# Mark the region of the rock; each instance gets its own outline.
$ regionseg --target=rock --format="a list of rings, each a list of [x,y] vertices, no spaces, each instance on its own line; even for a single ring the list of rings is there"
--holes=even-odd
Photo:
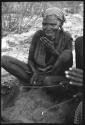
[[[2,50],[7,49],[9,49],[9,44],[8,46],[7,39],[8,41],[7,37],[4,37],[3,39],[2,37],[1,44],[2,42],[1,47]]]

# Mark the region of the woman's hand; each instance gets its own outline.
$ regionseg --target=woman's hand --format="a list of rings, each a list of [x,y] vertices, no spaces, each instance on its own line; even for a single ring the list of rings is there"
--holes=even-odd
[[[59,54],[59,52],[55,49],[52,41],[45,37],[41,37],[40,39],[45,46],[54,54],[58,56]]]
[[[30,84],[32,85],[36,85],[37,84],[38,76],[37,72],[34,72],[32,78],[31,76]]]
[[[70,84],[79,86],[83,86],[83,70],[82,69],[74,68],[70,68],[68,69],[70,70],[66,71],[65,72],[67,78],[70,79]]]

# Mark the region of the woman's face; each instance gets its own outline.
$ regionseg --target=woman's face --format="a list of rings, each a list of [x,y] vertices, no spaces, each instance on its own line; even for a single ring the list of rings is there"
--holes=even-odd
[[[43,30],[47,36],[54,36],[57,29],[59,29],[60,25],[61,25],[61,21],[54,16],[56,15],[48,15],[50,16],[46,16],[43,20],[42,26]]]

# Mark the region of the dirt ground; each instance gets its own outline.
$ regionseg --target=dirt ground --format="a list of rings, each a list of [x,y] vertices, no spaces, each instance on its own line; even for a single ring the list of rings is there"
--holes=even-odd
[[[10,91],[7,95],[2,97],[1,104],[2,102],[1,109],[1,114],[3,118],[5,121],[1,123],[64,123],[73,122],[73,118],[75,109],[76,104],[77,105],[76,101],[72,100],[69,102],[68,102],[61,104],[60,103],[68,99],[64,98],[62,100],[63,95],[64,94],[60,92],[62,96],[61,97],[60,95],[61,99],[57,98],[54,99],[54,97],[50,95],[52,94],[48,92],[44,88],[38,89],[40,88],[33,89],[35,88],[25,90],[24,88],[23,90],[20,84],[20,81],[19,81],[13,77],[9,77],[11,78],[11,88],[13,85],[13,90],[10,89]],[[49,108],[49,107],[53,106],[56,105],[53,109],[48,110]],[[16,82],[16,86],[14,85]],[[59,88],[55,89],[58,90],[58,89]],[[60,88],[59,92],[61,90]],[[60,104],[58,105],[57,105],[58,103]]]

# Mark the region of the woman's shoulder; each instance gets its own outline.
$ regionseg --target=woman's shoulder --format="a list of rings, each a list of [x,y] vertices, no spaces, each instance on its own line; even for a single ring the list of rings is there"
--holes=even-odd
[[[73,39],[71,33],[69,31],[61,30],[60,29],[59,33],[61,37],[64,41],[72,41]]]
[[[68,31],[63,31],[64,37],[68,39],[72,39],[72,36],[70,32]]]

